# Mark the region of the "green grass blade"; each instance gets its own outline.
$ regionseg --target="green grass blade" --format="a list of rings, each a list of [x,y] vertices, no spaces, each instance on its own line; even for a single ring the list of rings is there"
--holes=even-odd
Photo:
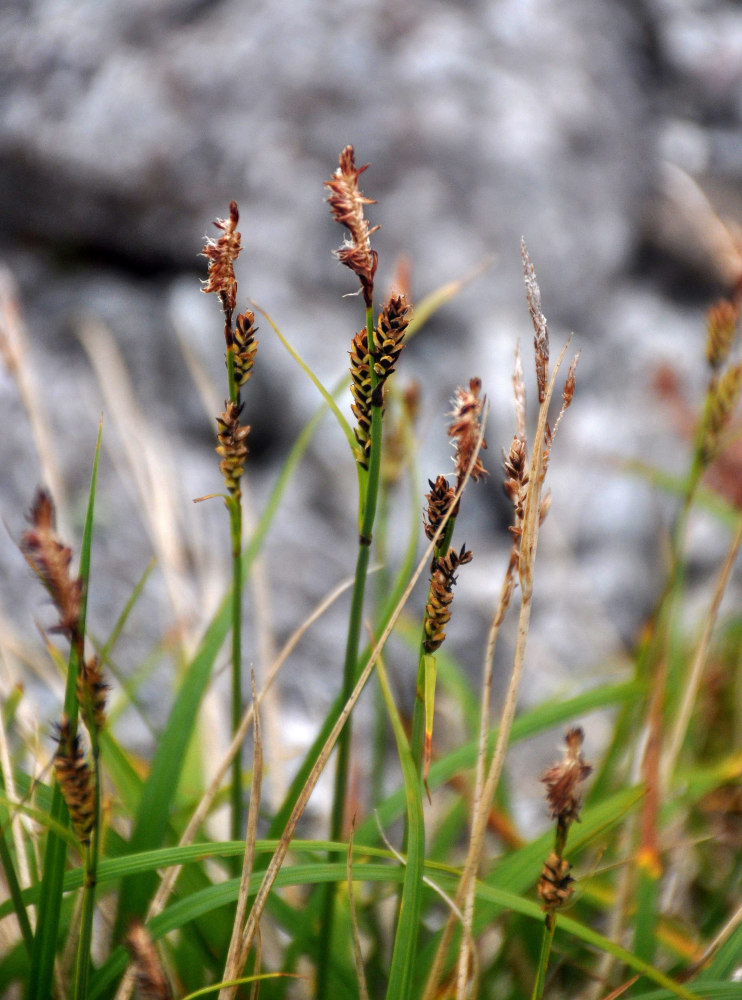
[[[46,1000],[51,992],[54,963],[57,944],[62,898],[62,886],[67,850],[67,842],[50,829],[47,835],[44,857],[42,890],[39,902],[28,992],[29,1000]],[[83,581],[83,594],[80,613],[80,633],[84,636],[85,628],[96,489],[102,434],[102,419],[95,448],[86,516],[80,555],[80,575]],[[77,719],[77,704],[75,691],[77,672],[76,653],[73,649],[69,664],[65,695],[65,712],[70,720]],[[58,786],[55,782],[50,815],[54,821],[66,826],[68,822],[67,810]]]
[[[410,994],[411,977],[417,950],[422,902],[425,837],[421,782],[399,714],[390,689],[383,660],[380,656],[376,666],[378,678],[393,730],[403,774],[406,814],[407,848],[407,858],[386,996],[387,1000],[407,1000]]]
[[[200,703],[210,678],[213,663],[227,635],[232,620],[231,590],[223,600],[187,670],[152,763],[149,776],[144,786],[131,841],[131,850],[144,850],[160,845],[167,826],[170,806],[176,790],[187,745],[192,736]],[[247,577],[278,509],[279,501],[325,412],[324,404],[317,411],[297,439],[273,489],[268,503],[245,550],[243,558],[243,577]],[[133,916],[143,914],[156,882],[155,876],[123,886],[115,929],[116,939],[120,939],[127,923]]]
[[[349,423],[340,410],[331,393],[323,385],[312,370],[286,338],[269,315],[263,310],[257,307],[268,322],[284,347],[293,359],[297,363],[317,389],[334,416],[347,440],[355,460],[355,453],[358,446],[352,429]],[[350,379],[343,379],[343,386]]]

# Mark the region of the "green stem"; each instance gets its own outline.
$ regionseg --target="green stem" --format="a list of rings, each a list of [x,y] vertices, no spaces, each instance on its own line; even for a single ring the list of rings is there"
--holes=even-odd
[[[243,710],[242,677],[242,630],[241,625],[242,613],[242,553],[241,549],[242,519],[241,494],[239,490],[230,500],[230,515],[233,581],[232,592],[232,641],[231,645],[232,681],[231,732],[235,733],[240,724]],[[238,841],[242,836],[243,816],[242,762],[241,754],[237,752],[232,763],[231,802],[231,838]],[[235,861],[239,864],[239,858]]]
[[[242,604],[243,596],[242,541],[242,492],[237,488],[227,503],[230,519],[230,533],[232,557],[231,666],[231,730],[232,736],[239,727],[243,710],[242,669]],[[243,793],[241,752],[233,758],[230,796],[231,808],[231,839],[241,840],[243,828]],[[236,382],[234,363],[234,346],[231,340],[231,320],[230,316],[226,360],[229,397],[233,404],[240,405],[239,387]],[[235,858],[235,872],[240,871],[240,860]]]
[[[363,608],[374,522],[378,498],[381,462],[382,426],[382,406],[373,406],[371,426],[371,444],[365,497],[361,498],[361,507],[359,519],[359,542],[345,654],[341,700],[344,705],[353,691],[357,678],[358,650],[363,620]],[[339,841],[342,837],[352,734],[351,721],[349,718],[339,738],[331,819],[330,840]],[[332,882],[325,887],[320,932],[317,971],[317,998],[328,997],[328,984],[336,891],[336,884]],[[366,308],[366,327],[369,350],[372,395],[378,384],[379,378],[374,368],[373,343],[373,305]]]
[[[556,924],[556,914],[548,913],[545,921],[538,967],[532,995],[532,1000],[541,1000],[544,992],[546,973],[555,932]]]
[[[74,1000],[86,1000],[88,993],[90,967],[91,947],[97,878],[97,868],[100,846],[101,820],[101,800],[100,789],[101,785],[100,746],[97,733],[92,732],[91,736],[94,779],[95,815],[91,843],[85,852],[84,869],[83,905],[80,936],[77,949],[75,979]]]

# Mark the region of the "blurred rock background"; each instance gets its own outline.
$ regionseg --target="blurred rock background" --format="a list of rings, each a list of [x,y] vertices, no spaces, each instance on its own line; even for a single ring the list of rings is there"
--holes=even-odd
[[[347,0],[130,0],[125,4],[95,0],[0,1],[0,248],[5,332],[25,328],[24,364],[34,384],[30,418],[8,365],[0,371],[3,470],[0,610],[7,638],[2,686],[45,656],[32,642],[34,616],[44,622],[43,598],[15,546],[39,478],[52,476],[68,536],[78,543],[99,414],[104,412],[104,445],[90,615],[93,631],[105,638],[153,554],[159,561],[115,653],[124,676],[136,669],[163,631],[181,624],[193,642],[223,593],[228,573],[226,515],[219,501],[192,505],[191,499],[221,489],[212,433],[224,390],[221,325],[216,302],[200,293],[203,236],[234,198],[241,211],[240,297],[263,305],[328,386],[346,370],[349,339],[363,321],[352,278],[330,255],[343,236],[329,216],[322,187],[346,142],[370,168],[363,177],[380,258],[377,288],[388,286],[402,258],[409,262],[413,301],[492,260],[491,266],[441,311],[402,357],[399,380],[421,383],[422,481],[450,468],[445,416],[454,387],[480,375],[490,402],[488,485],[470,490],[456,535],[474,549],[475,561],[461,573],[448,648],[476,670],[509,545],[498,464],[513,432],[510,381],[514,344],[521,340],[529,373],[531,331],[523,290],[518,241],[525,235],[537,272],[555,351],[571,331],[581,356],[577,396],[556,443],[550,473],[554,504],[543,533],[526,700],[534,700],[609,676],[657,595],[664,534],[673,505],[624,468],[630,458],[682,473],[689,449],[682,432],[704,385],[704,308],[739,277],[740,258],[734,235],[742,212],[742,8],[730,0]],[[342,437],[328,419],[317,435],[269,536],[263,568],[246,613],[249,661],[259,668],[324,593],[353,570],[355,539],[355,475]],[[251,426],[250,490],[258,513],[296,436],[320,400],[263,321],[259,356],[245,406]],[[342,601],[303,642],[283,673],[283,728],[298,732],[335,694],[347,610]],[[726,539],[716,524],[700,518],[691,541],[700,564],[717,561]],[[141,692],[163,719],[173,666],[166,655]],[[42,474],[30,430],[36,421],[48,427],[50,454]],[[399,649],[394,662],[401,689],[415,670]],[[411,501],[400,498],[397,519],[403,539]]]

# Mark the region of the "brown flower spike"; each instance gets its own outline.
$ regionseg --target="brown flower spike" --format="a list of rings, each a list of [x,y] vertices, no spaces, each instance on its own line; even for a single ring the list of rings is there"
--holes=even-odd
[[[56,534],[56,522],[54,506],[50,494],[39,489],[29,516],[32,527],[22,535],[21,549],[28,562],[41,579],[59,613],[59,621],[55,629],[73,637],[78,633],[83,588],[82,579],[70,577],[71,549],[63,544]]]
[[[426,537],[431,541],[453,502],[455,492],[444,476],[439,475],[434,482],[429,479],[430,492],[426,496],[428,504],[424,527]]]
[[[434,559],[431,577],[429,602],[426,606],[426,616],[424,624],[425,639],[423,645],[426,653],[432,653],[440,647],[445,639],[445,629],[451,617],[451,606],[453,598],[453,587],[457,581],[455,574],[460,566],[472,561],[473,555],[464,545],[458,553],[452,548],[445,556]]]
[[[218,430],[217,435],[219,443],[216,448],[217,453],[222,457],[220,467],[228,490],[235,495],[239,490],[239,482],[244,470],[244,465],[248,452],[246,440],[250,430],[249,426],[240,424],[239,419],[243,404],[238,405],[232,402],[227,402],[223,413],[217,419]]]
[[[95,821],[95,796],[93,775],[83,752],[79,734],[73,733],[68,719],[64,716],[59,726],[58,741],[59,745],[54,760],[54,767],[61,792],[69,811],[74,831],[82,845],[86,847],[90,845],[90,837]]]
[[[579,726],[568,730],[565,737],[566,748],[563,760],[556,763],[546,770],[541,779],[547,788],[546,794],[551,816],[566,825],[579,819],[579,813],[581,802],[581,792],[578,786],[592,773],[592,765],[584,761],[581,749],[584,739],[584,732]]]
[[[207,238],[202,254],[208,259],[208,279],[202,290],[206,293],[215,292],[219,295],[223,309],[229,320],[227,326],[231,331],[231,316],[236,304],[237,284],[234,271],[234,263],[241,250],[241,234],[236,231],[239,215],[236,202],[232,201],[229,206],[230,212],[228,219],[216,219],[213,224],[224,233],[217,239]]]
[[[350,268],[359,278],[366,307],[372,305],[374,277],[377,265],[377,253],[370,248],[370,235],[380,227],[370,228],[364,214],[364,205],[374,204],[375,200],[364,196],[358,187],[358,179],[368,166],[355,167],[354,148],[348,144],[339,156],[339,165],[332,178],[324,184],[330,189],[328,200],[334,219],[349,231],[350,237],[337,251],[337,256],[341,263]]]
[[[480,421],[484,400],[480,399],[481,381],[478,377],[470,380],[468,391],[459,386],[453,400],[452,421],[448,431],[448,436],[453,438],[456,446],[455,465],[457,477],[457,490],[461,486],[470,464],[479,440],[480,430]],[[471,471],[471,480],[477,481],[487,475],[479,455]],[[486,442],[482,439],[481,448],[486,450]]]

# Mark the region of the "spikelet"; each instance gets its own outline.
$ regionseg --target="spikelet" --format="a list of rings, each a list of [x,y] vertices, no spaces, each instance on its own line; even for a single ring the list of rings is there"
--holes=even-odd
[[[584,761],[581,749],[584,739],[584,732],[579,726],[568,730],[565,737],[566,748],[563,760],[556,763],[546,770],[541,779],[547,788],[546,794],[551,817],[566,825],[578,820],[581,801],[581,792],[578,786],[592,773],[592,765]]]
[[[58,728],[58,748],[54,758],[54,768],[63,798],[70,814],[73,828],[81,844],[85,847],[90,845],[91,834],[95,821],[95,804],[94,781],[91,769],[84,755],[79,735],[72,732],[69,720],[63,716]]]
[[[339,261],[352,270],[359,278],[366,307],[372,306],[374,277],[377,265],[377,253],[370,248],[370,236],[379,226],[371,228],[364,215],[364,206],[375,203],[374,199],[364,197],[358,186],[358,180],[369,164],[356,169],[353,146],[347,145],[339,155],[339,166],[330,180],[324,183],[330,190],[328,200],[334,219],[349,231],[351,237],[336,252]]]
[[[423,645],[426,652],[431,653],[438,649],[445,639],[445,628],[451,616],[451,605],[453,597],[452,589],[457,580],[455,574],[459,567],[471,561],[473,557],[472,551],[467,551],[464,544],[458,553],[452,549],[444,556],[434,559],[431,573],[429,602],[426,606],[426,616],[424,624],[425,639]]]
[[[524,270],[527,302],[534,329],[534,342],[537,384],[539,404],[543,403],[545,398],[548,378],[549,356],[549,335],[547,321],[542,311],[540,290],[524,239],[521,239],[521,253]]]
[[[468,391],[459,386],[453,400],[452,420],[447,433],[455,442],[456,452],[454,460],[457,477],[457,489],[461,486],[470,464],[479,440],[480,430],[480,421],[484,400],[479,398],[481,390],[481,381],[478,377],[470,380]],[[471,479],[477,481],[487,475],[479,455],[471,471]],[[486,449],[486,442],[482,439],[481,448]]]
[[[229,207],[229,219],[214,219],[214,225],[224,233],[217,239],[207,238],[202,253],[208,260],[208,278],[202,289],[204,293],[218,293],[224,311],[231,325],[231,316],[236,304],[237,284],[234,271],[234,263],[241,250],[241,234],[235,230],[239,219],[237,203],[232,200]]]
[[[54,630],[71,636],[78,632],[83,588],[82,579],[70,577],[71,549],[63,544],[56,534],[54,505],[50,496],[45,490],[38,490],[29,518],[32,527],[23,534],[21,541],[21,549],[28,562],[40,578],[50,595],[59,615],[59,621]]]
[[[367,469],[371,445],[372,395],[370,365],[366,330],[362,330],[354,336],[351,345],[350,356],[351,392],[354,402],[350,405],[357,422],[354,433],[359,446],[356,452],[356,459],[363,469]]]
[[[538,881],[537,890],[542,901],[544,910],[552,911],[564,905],[572,895],[574,891],[573,885],[574,880],[570,873],[572,867],[569,862],[552,851],[544,865]]]
[[[444,476],[440,475],[434,481],[428,480],[431,490],[426,496],[428,503],[426,515],[424,519],[424,528],[427,539],[432,540],[441,522],[448,512],[454,500],[455,492]]]
[[[242,409],[242,405],[231,402],[226,402],[224,412],[217,419],[218,430],[217,434],[218,442],[216,451],[222,458],[220,465],[227,489],[235,495],[239,490],[239,482],[244,470],[244,465],[248,452],[247,446],[245,442],[250,430],[249,426],[240,424],[239,419]]]
[[[235,382],[238,388],[246,384],[251,375],[258,346],[254,336],[257,331],[254,314],[249,310],[244,313],[240,313],[236,318],[233,336],[234,353],[233,358]]]
[[[525,441],[516,434],[513,438],[508,454],[504,458],[504,468],[506,476],[504,483],[504,489],[513,504],[514,512],[514,522],[510,529],[514,536],[520,536],[529,479],[527,450]]]
[[[392,296],[380,315],[374,330],[373,364],[375,372],[379,380],[372,397],[372,405],[378,406],[382,405],[382,392],[384,383],[393,372],[404,344],[404,337],[409,321],[411,310],[403,296]]]
[[[106,717],[106,693],[109,687],[103,678],[99,657],[95,656],[89,661],[81,663],[78,671],[76,692],[78,704],[84,721],[90,733],[102,731],[105,725]]]
[[[739,320],[739,307],[729,300],[721,300],[708,309],[707,320],[706,356],[711,369],[718,370],[727,360],[735,337],[737,324]]]

